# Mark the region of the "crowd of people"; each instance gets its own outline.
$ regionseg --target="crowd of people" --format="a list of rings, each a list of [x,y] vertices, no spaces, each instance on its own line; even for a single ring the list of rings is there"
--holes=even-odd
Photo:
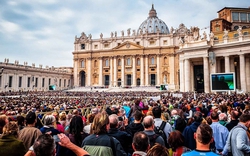
[[[237,94],[217,93],[213,94],[185,92],[186,93],[160,92],[115,92],[111,93],[105,92],[63,92],[56,91],[52,92],[27,92],[1,93],[0,98],[0,148],[5,150],[0,150],[0,155],[20,156],[18,155],[35,156],[43,155],[50,156],[81,156],[161,156],[177,156],[206,155],[210,156],[217,155],[232,155],[243,156],[250,155],[250,95],[246,94]]]

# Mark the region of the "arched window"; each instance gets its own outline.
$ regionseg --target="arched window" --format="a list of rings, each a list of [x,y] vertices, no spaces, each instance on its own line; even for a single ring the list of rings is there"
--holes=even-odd
[[[140,58],[137,58],[137,66],[140,66]]]
[[[106,67],[109,66],[109,60],[107,58],[105,61],[105,65]]]
[[[97,60],[95,60],[94,63],[94,67],[97,67]]]
[[[81,68],[85,68],[85,61],[83,59],[81,62]]]
[[[155,60],[153,56],[151,59],[151,63],[152,65],[155,64]]]
[[[129,58],[127,58],[127,65],[130,66],[131,64],[131,59]]]
[[[121,59],[118,59],[118,66],[121,66]]]

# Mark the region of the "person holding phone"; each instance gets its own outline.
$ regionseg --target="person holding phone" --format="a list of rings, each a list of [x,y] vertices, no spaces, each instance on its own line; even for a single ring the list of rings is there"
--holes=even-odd
[[[55,142],[57,142],[62,146],[67,148],[71,150],[78,156],[90,156],[88,152],[72,143],[68,137],[64,134],[62,133],[55,136],[58,136],[53,138],[50,134],[44,134],[40,135],[33,145],[25,155],[26,156],[55,156],[56,154],[56,146]]]

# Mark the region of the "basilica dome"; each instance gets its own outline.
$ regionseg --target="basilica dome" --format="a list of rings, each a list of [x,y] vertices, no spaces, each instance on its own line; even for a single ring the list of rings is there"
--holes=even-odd
[[[155,8],[154,10],[154,5],[152,5],[152,7],[150,11],[149,12],[149,17],[143,22],[142,23],[139,28],[137,32],[137,34],[148,34],[146,33],[151,34],[155,34],[159,31],[160,34],[169,34],[169,30],[167,24],[166,26],[165,22],[158,18],[157,15]]]

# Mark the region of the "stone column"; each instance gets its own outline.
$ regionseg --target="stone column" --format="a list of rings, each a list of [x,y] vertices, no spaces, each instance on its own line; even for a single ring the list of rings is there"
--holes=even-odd
[[[149,68],[148,59],[148,55],[145,55],[145,86],[149,86]]]
[[[23,76],[23,82],[22,86],[23,92],[26,87],[27,89],[27,75],[25,73]],[[46,83],[45,82],[45,86],[44,89],[46,87]],[[48,85],[47,84],[47,86],[48,86]]]
[[[175,64],[174,55],[173,55],[169,57],[169,61],[170,69],[169,74],[170,72],[169,77],[169,84],[170,82],[169,87],[171,90],[170,86],[174,87],[175,84],[176,86],[175,81],[175,77],[176,73],[174,72],[176,72],[175,67],[176,69]]]
[[[18,81],[17,74],[15,73],[13,74],[12,83],[12,90],[17,91],[18,87]]]
[[[230,71],[230,65],[229,56],[225,56],[225,73],[231,72]]]
[[[117,56],[114,56],[114,78],[113,82],[114,82],[113,84],[116,88],[117,86]]]
[[[103,86],[103,60],[102,59],[104,58],[100,57],[99,58],[99,86]]]
[[[79,86],[79,78],[78,67],[79,69],[78,64],[78,59],[74,59],[74,85],[75,87]]]
[[[89,86],[93,85],[91,83],[92,78],[91,80],[92,75],[91,77],[91,75],[92,71],[91,73],[92,67],[91,69],[92,65],[91,67],[91,61],[92,59],[91,58],[87,58],[88,62],[88,71],[87,76],[88,84],[87,82],[88,86]]]
[[[234,57],[230,57],[230,72],[233,72],[234,70],[234,66],[235,68],[234,63]]]
[[[246,59],[246,86],[247,90],[245,91],[249,92],[250,90],[250,58],[248,57],[244,58]]]
[[[240,76],[241,90],[243,90],[245,93],[246,89],[246,71],[245,62],[245,58],[244,54],[240,54],[239,57],[240,55],[240,62],[239,60],[240,64]]]
[[[204,91],[205,93],[209,93],[210,92],[210,88],[209,90],[210,87],[209,85],[210,83],[209,72],[208,57],[203,57],[203,66],[204,70],[203,68],[204,74]]]
[[[125,67],[124,56],[122,56],[121,59],[121,66],[122,64],[121,71],[121,82],[122,80],[121,84],[123,88],[125,85]]]
[[[219,57],[217,65],[217,71],[216,69],[217,73],[221,73],[221,59]]]
[[[113,57],[110,57],[110,84],[109,84],[111,88],[113,85]]]
[[[210,64],[210,72],[213,73],[217,73],[217,58],[215,58],[214,64]]]
[[[184,70],[184,60],[180,60],[179,62],[179,66],[180,70],[179,69],[180,75],[180,85],[179,83],[180,87],[180,91],[183,92],[185,91],[185,85],[184,87],[185,82],[184,84],[185,80],[185,78],[184,73],[185,75]]]
[[[157,80],[156,85],[158,85],[159,86],[161,82],[160,81],[161,74],[160,73],[160,54],[157,54]]]
[[[190,77],[190,60],[189,59],[185,59],[185,64],[184,68],[185,70],[185,90],[186,92],[190,91],[190,82],[191,84]]]
[[[132,59],[134,60],[132,60],[133,62],[133,68],[132,66],[133,74],[133,81],[132,79],[133,83],[132,81],[132,86],[136,86],[136,58],[134,55]]]
[[[144,76],[145,78],[144,73],[144,57],[145,56],[141,55],[140,62],[140,86],[144,86]]]

